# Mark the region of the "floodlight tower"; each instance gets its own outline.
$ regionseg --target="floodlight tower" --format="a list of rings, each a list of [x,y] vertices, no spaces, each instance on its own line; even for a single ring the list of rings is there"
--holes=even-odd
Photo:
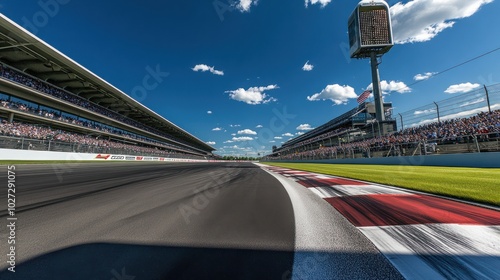
[[[385,122],[385,115],[383,101],[380,86],[380,81],[378,68],[379,62],[378,58],[391,49],[394,44],[393,39],[392,29],[389,5],[384,0],[364,0],[359,2],[355,9],[349,18],[348,23],[350,54],[351,58],[356,58],[360,59],[367,58],[371,59],[372,80],[375,103],[376,117],[378,122]]]

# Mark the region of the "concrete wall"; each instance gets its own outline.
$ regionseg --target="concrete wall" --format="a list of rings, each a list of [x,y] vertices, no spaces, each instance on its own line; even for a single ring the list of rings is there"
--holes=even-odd
[[[175,159],[159,157],[138,156],[107,154],[96,154],[74,153],[57,152],[39,151],[8,149],[0,149],[0,160],[61,160],[84,161],[90,160],[97,161],[115,160],[132,161],[163,161],[168,162],[172,161],[179,162],[196,162],[207,161],[205,160]]]
[[[439,166],[462,167],[479,167],[500,168],[500,152],[490,152],[488,153],[479,153],[457,154],[438,155],[416,156],[373,158],[344,159],[324,160],[291,161],[276,161],[279,162],[314,163],[343,164],[366,164],[389,165],[405,165],[428,166]]]

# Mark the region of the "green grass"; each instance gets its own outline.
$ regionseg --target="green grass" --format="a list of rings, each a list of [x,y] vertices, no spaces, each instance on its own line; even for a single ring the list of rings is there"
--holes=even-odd
[[[270,165],[313,172],[338,176],[394,186],[466,200],[491,205],[500,206],[500,169],[482,168],[436,167],[422,166],[362,165],[324,164],[279,163],[263,163]]]

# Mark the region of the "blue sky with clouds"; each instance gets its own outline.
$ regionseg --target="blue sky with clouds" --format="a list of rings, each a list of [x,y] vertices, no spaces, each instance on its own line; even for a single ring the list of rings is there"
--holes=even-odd
[[[1,12],[45,41],[139,101],[216,148],[218,154],[255,155],[259,152],[264,153],[301,132],[320,125],[357,105],[356,98],[372,83],[368,60],[351,60],[348,56],[347,19],[359,1],[329,0],[258,1],[248,0],[119,1],[73,0],[9,1],[0,1]],[[500,83],[500,51],[438,76],[430,76],[476,56],[500,47],[500,30],[491,25],[498,20],[499,0],[418,0],[390,1],[396,44],[383,58],[380,73],[386,101],[394,102],[395,112],[402,112],[443,99],[483,84]],[[135,90],[148,73],[148,67],[170,74],[145,95]],[[417,80],[423,81],[409,88]]]

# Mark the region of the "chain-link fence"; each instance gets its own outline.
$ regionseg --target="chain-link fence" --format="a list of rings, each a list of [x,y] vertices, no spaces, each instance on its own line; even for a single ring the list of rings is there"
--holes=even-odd
[[[436,122],[444,121],[452,119],[468,117],[483,112],[489,112],[500,109],[500,84],[495,84],[497,85],[484,86],[479,89],[458,95],[448,99],[437,102],[434,102],[428,105],[396,115],[397,119],[398,130],[409,128]]]
[[[310,160],[333,159],[370,158],[401,156],[431,155],[442,154],[472,153],[491,152],[500,152],[500,133],[496,132],[486,134],[464,135],[453,138],[440,138],[429,140],[424,140],[413,142],[406,142],[390,143],[376,142],[369,144],[359,145],[360,136],[355,136],[350,132],[351,136],[345,134],[322,143],[303,147],[300,149],[295,149],[283,151],[276,155],[271,157],[267,157],[266,160]]]

